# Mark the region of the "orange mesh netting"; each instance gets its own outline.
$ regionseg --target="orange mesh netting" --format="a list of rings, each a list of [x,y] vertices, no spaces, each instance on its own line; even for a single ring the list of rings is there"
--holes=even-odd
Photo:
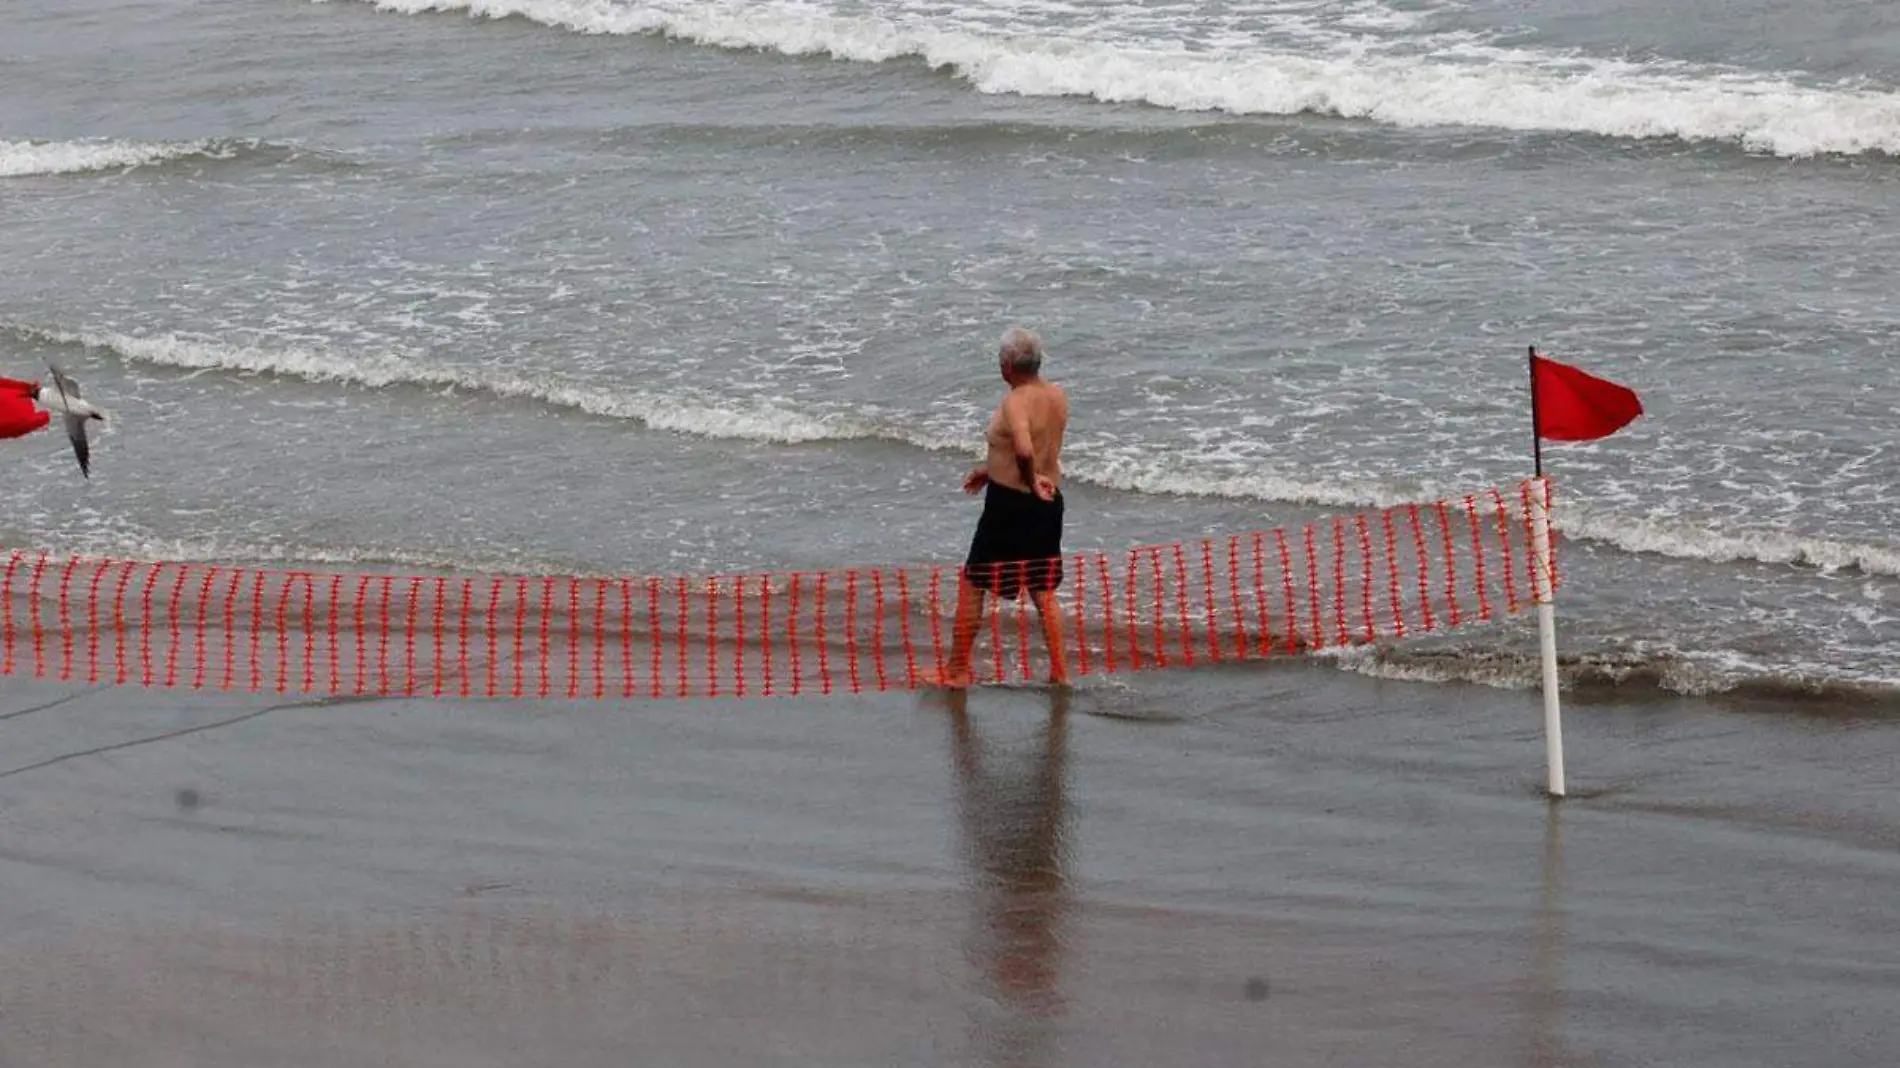
[[[76,556],[7,550],[0,586],[0,673],[84,684],[339,695],[593,699],[802,696],[931,686],[948,657],[962,568],[930,565],[690,576],[596,577],[351,574]],[[1221,537],[1064,556],[1058,594],[1070,674],[1085,677],[1292,655],[1467,626],[1527,608],[1544,592],[1531,556],[1533,507],[1543,482],[1528,480],[1512,488]],[[1049,660],[1028,602],[990,597],[981,616],[971,664],[977,682],[1021,682],[1047,676]]]

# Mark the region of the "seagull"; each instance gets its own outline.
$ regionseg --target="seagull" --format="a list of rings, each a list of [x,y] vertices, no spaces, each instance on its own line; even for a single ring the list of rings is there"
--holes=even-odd
[[[87,423],[92,420],[105,421],[105,413],[82,399],[79,384],[49,362],[57,397],[47,397],[42,389],[40,404],[49,411],[61,413],[64,417],[64,425],[83,475],[89,480],[89,462],[90,448],[87,436]]]

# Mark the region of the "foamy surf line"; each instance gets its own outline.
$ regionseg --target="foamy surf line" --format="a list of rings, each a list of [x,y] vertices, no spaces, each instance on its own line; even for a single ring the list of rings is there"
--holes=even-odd
[[[289,569],[303,567],[406,568],[446,574],[465,573],[566,576],[577,573],[577,569],[564,562],[539,559],[526,554],[460,554],[382,547],[321,546],[293,543],[242,541],[213,538],[187,539],[126,532],[61,534],[63,548],[45,551],[49,566],[84,557],[129,562],[151,562],[268,565]],[[42,543],[44,539],[0,536],[0,553]],[[30,556],[38,549],[25,550]]]
[[[1847,672],[1827,665],[1767,664],[1732,653],[1667,650],[1644,653],[1588,652],[1563,657],[1559,666],[1560,688],[1569,693],[1646,698],[1733,696],[1785,701],[1806,701],[1900,711],[1900,679]],[[1541,686],[1541,666],[1535,654],[1489,646],[1415,650],[1382,646],[1365,646],[1344,650],[1323,650],[1313,655],[1341,669],[1375,678],[1436,684],[1459,683],[1529,692]]]
[[[1780,156],[1900,154],[1900,95],[1867,90],[1805,86],[1784,78],[1668,63],[1640,64],[1575,56],[1478,49],[1439,56],[1308,55],[1253,48],[1208,54],[1081,38],[992,35],[868,15],[846,17],[799,3],[729,4],[606,0],[358,0],[381,10],[404,14],[463,12],[474,18],[519,18],[587,34],[656,35],[702,45],[869,63],[918,58],[934,69],[949,70],[983,93],[1083,97],[1114,103],[1144,103],[1173,110],[1336,117],[1407,127],[1472,127],[1727,143]]]
[[[0,323],[0,330],[23,340],[102,351],[126,361],[193,370],[278,375],[315,383],[342,383],[369,389],[400,387],[459,390],[503,399],[524,400],[637,423],[648,428],[710,438],[785,444],[879,440],[942,453],[972,454],[975,439],[932,431],[909,414],[813,413],[770,401],[599,389],[563,382],[551,375],[536,378],[440,365],[412,356],[349,353],[307,348],[256,348],[170,334],[136,336],[105,330],[66,330]],[[1129,493],[1280,502],[1342,508],[1389,507],[1417,501],[1421,497],[1369,484],[1311,483],[1270,474],[1185,470],[1170,462],[1134,462],[1114,456],[1089,456],[1080,444],[1072,446],[1066,474],[1073,480]]]
[[[261,147],[261,142],[206,140],[171,142],[141,142],[103,139],[77,141],[43,142],[0,140],[0,178],[85,173],[144,166],[185,159],[230,160],[249,150]]]
[[[314,383],[339,382],[370,389],[401,387],[460,390],[508,400],[526,400],[698,437],[782,444],[883,440],[933,452],[970,454],[973,441],[933,431],[900,414],[878,416],[800,411],[783,402],[598,389],[560,380],[452,367],[406,356],[353,354],[303,348],[259,349],[166,334],[141,337],[106,331],[66,331],[0,323],[0,329],[24,340],[105,351],[127,361],[185,369],[280,375]],[[1900,548],[1768,531],[1727,531],[1690,524],[1618,517],[1564,508],[1560,493],[1556,527],[1561,538],[1606,544],[1625,551],[1718,562],[1746,561],[1900,576]],[[1074,445],[1067,473],[1072,480],[1128,493],[1267,502],[1345,509],[1392,507],[1460,494],[1473,488],[1421,486],[1409,493],[1367,481],[1312,482],[1264,471],[1226,472],[1168,460],[1140,460],[1090,454],[1085,444]]]
[[[789,444],[873,436],[840,420],[809,416],[763,402],[744,406],[672,395],[590,389],[549,377],[537,379],[519,375],[468,370],[402,356],[347,354],[306,348],[258,349],[172,335],[134,336],[110,332],[50,330],[12,325],[5,329],[23,339],[106,351],[128,361],[186,369],[281,375],[316,383],[340,382],[371,389],[399,386],[461,390],[511,400],[529,400],[603,417],[625,419],[656,429],[713,437]]]
[[[1720,530],[1679,522],[1606,516],[1572,510],[1557,523],[1561,535],[1599,542],[1631,552],[1719,562],[1745,561],[1810,567],[1825,571],[1856,570],[1869,575],[1900,575],[1900,548],[1822,538],[1771,530]]]

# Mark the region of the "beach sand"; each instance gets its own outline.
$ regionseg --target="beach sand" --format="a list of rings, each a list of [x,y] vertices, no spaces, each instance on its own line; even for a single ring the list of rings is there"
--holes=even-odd
[[[812,702],[537,704],[386,701],[318,704],[0,683],[0,772],[0,846],[0,1065],[628,1065],[1878,1064],[1900,1055],[1900,939],[1889,892],[1900,866],[1900,807],[1889,790],[1897,737],[1889,722],[1797,703],[1774,706],[1584,695],[1568,709],[1572,798],[1546,802],[1536,695],[1477,687],[1368,680],[1314,664],[1160,674],[1062,697],[1029,688]],[[263,715],[142,744],[126,744],[267,709]]]

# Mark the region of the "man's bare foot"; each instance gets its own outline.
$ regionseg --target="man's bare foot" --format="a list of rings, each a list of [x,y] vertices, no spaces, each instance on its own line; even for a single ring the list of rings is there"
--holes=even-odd
[[[971,681],[969,669],[942,668],[937,674],[934,684],[941,688],[959,690],[969,688]]]
[[[1069,675],[1066,671],[1052,671],[1049,676],[1048,683],[1051,687],[1068,688],[1072,686]]]

